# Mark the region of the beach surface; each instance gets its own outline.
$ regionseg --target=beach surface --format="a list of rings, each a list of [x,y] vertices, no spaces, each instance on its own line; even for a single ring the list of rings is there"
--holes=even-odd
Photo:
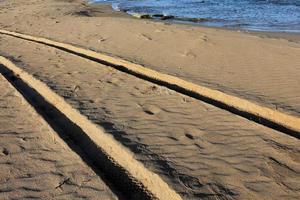
[[[21,1],[5,1],[1,2],[0,26],[5,29],[53,39],[101,52],[135,62],[164,73],[174,75],[189,81],[206,86],[256,102],[265,106],[295,115],[300,117],[300,90],[299,86],[300,61],[299,38],[294,35],[285,39],[273,39],[265,35],[244,34],[237,31],[233,31],[184,25],[169,24],[168,22],[154,22],[147,20],[141,20],[133,19],[124,13],[112,12],[109,5],[105,6],[94,6],[88,5],[82,1],[41,1],[30,0],[25,2]]]
[[[112,192],[103,180],[94,172],[92,168],[85,163],[60,137],[35,111],[17,91],[10,84],[1,74],[0,77],[0,139],[0,199],[6,200],[10,199],[97,199],[100,197],[104,200],[115,200],[119,198]]]
[[[0,39],[0,55],[12,60],[16,65],[43,82],[89,119],[100,126],[134,154],[136,159],[143,163],[145,167],[157,174],[184,199],[298,199],[300,195],[300,144],[299,139],[269,128],[193,98],[109,67],[49,46],[1,34]],[[58,0],[41,1],[35,0],[26,1],[0,1],[0,28],[11,31],[47,38],[103,53],[137,63],[149,68],[184,79],[191,82],[227,93],[296,117],[300,117],[300,37],[296,35],[260,34],[176,24],[146,20],[134,19],[124,13],[112,11],[108,5],[93,6],[79,0],[70,1]],[[0,120],[11,121],[5,115]]]

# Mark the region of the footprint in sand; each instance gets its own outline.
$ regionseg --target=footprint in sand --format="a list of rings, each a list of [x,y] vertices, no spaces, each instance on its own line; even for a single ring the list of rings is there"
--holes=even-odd
[[[164,29],[156,29],[154,32],[158,33],[163,32],[166,30]]]
[[[211,149],[209,150],[214,151],[214,147],[212,147],[210,142],[208,142],[205,138],[205,136],[207,133],[201,130],[197,129],[192,129],[185,131],[185,134],[179,139],[184,140],[189,140],[196,146],[200,149],[202,150],[207,149]]]
[[[190,51],[188,51],[185,55],[188,57],[192,58],[196,58],[197,56],[197,55]]]
[[[151,37],[145,34],[141,34],[141,36],[147,40],[151,41],[153,39]]]
[[[182,100],[182,102],[186,103],[190,103],[194,101],[193,100],[192,98],[183,97]]]
[[[112,78],[109,80],[107,80],[107,83],[114,84],[112,85],[118,86],[119,84],[119,80],[116,78]]]
[[[64,68],[66,66],[62,63],[58,63],[56,64],[55,62],[54,67],[59,68]]]
[[[2,151],[2,154],[6,156],[8,156],[10,153],[8,149],[4,148]]]
[[[81,89],[80,86],[76,85],[74,86],[73,87],[73,93],[75,93],[75,94]]]
[[[143,106],[143,108],[144,112],[150,115],[155,115],[159,113],[160,113],[161,109],[155,106],[151,105],[147,105]]]
[[[185,136],[190,139],[193,140],[194,140],[201,137],[205,135],[206,133],[201,130],[194,128],[190,129],[189,129],[185,131]]]
[[[100,103],[102,99],[100,98],[96,98],[92,101],[95,103]]]
[[[208,40],[208,38],[205,34],[202,38],[202,41],[207,42]]]
[[[105,42],[107,39],[108,38],[100,37],[99,38],[97,41],[97,42],[102,43],[100,42]]]
[[[181,54],[182,57],[196,58],[198,56],[196,54],[189,50],[186,51],[182,53]]]
[[[154,93],[158,91],[158,87],[154,85],[151,85],[151,86],[144,88],[144,90],[140,93],[145,94],[150,94]]]
[[[190,139],[193,140],[196,138],[191,134],[189,133],[186,133],[185,136]]]

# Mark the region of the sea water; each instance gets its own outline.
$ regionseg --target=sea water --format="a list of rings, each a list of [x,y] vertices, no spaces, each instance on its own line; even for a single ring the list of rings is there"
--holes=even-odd
[[[133,13],[156,15],[174,16],[173,20],[189,21],[198,23],[204,25],[211,26],[235,28],[250,30],[283,32],[293,32],[300,33],[300,0],[91,0],[95,3],[111,3],[114,9]]]

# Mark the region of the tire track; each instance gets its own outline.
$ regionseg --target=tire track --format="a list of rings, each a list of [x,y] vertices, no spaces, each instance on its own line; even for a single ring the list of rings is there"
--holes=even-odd
[[[36,97],[38,94],[42,100],[43,98],[47,105],[61,113],[61,117],[67,118],[79,131],[77,131],[71,135],[76,141],[79,141],[83,148],[102,170],[111,177],[112,181],[125,192],[130,199],[144,199],[179,200],[182,198],[166,184],[158,175],[151,172],[144,167],[141,163],[137,161],[131,153],[111,137],[105,133],[101,128],[91,122],[68,104],[63,99],[44,84],[26,72],[16,66],[4,57],[0,56],[0,64],[4,66],[1,71],[6,77],[17,78],[22,82],[22,88],[16,88],[20,90],[32,90]]]
[[[47,122],[48,120],[39,114],[10,83],[0,74],[0,150],[0,200],[25,199],[92,199],[101,197],[104,200],[125,200],[103,177],[90,161],[86,159],[86,155],[73,143],[68,140],[63,140],[66,136],[66,132],[58,130]]]
[[[59,49],[103,64],[138,77],[167,87],[180,93],[188,95],[211,104],[220,108],[224,109],[253,121],[288,134],[297,138],[300,138],[300,118],[277,111],[251,102],[228,94],[192,83],[173,76],[161,73],[147,68],[140,65],[92,51],[80,48],[67,44],[57,42],[47,39],[4,30],[0,30],[0,34],[6,35],[19,38],[57,48]]]

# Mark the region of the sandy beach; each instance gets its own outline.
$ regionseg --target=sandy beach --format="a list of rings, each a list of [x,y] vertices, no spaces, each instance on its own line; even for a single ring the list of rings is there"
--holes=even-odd
[[[0,55],[6,57],[22,69],[44,83],[74,108],[91,121],[101,127],[127,149],[148,169],[159,176],[184,199],[298,199],[300,195],[300,143],[298,139],[199,100],[104,65],[49,46],[6,35],[0,34]],[[46,38],[102,53],[129,61],[166,74],[172,75],[193,83],[223,92],[296,117],[300,118],[300,35],[294,35],[274,33],[244,33],[243,31],[212,28],[133,18],[124,13],[112,11],[109,5],[90,5],[84,1],[49,0],[45,1],[34,0],[22,1],[0,1],[0,29]],[[0,174],[0,184],[4,189],[9,184],[15,186],[8,192],[3,193],[6,200],[33,194],[41,198],[43,194],[35,190],[25,191],[19,186],[14,174]],[[94,199],[96,194],[106,199],[117,198],[101,180],[96,178],[92,184],[94,189],[97,185],[105,189],[83,191],[87,198]],[[8,106],[19,107],[3,93],[1,97],[0,124],[7,124],[11,119],[5,114]],[[5,126],[0,125],[1,144],[0,148],[4,150],[6,144],[20,145],[18,139],[7,139]],[[0,168],[19,166],[16,161],[19,152],[11,152],[11,166],[1,162]],[[66,146],[63,151],[70,151],[68,159],[81,162],[80,158]],[[50,173],[47,185],[56,183],[60,177]],[[26,117],[11,111],[15,121],[20,122]],[[48,164],[43,164],[45,171],[53,171],[58,167]],[[30,124],[22,128],[34,133],[36,124]],[[7,84],[3,77],[0,81],[1,90],[6,91]],[[83,162],[81,168],[93,174],[88,165]],[[43,144],[50,139],[45,136],[42,141],[30,141],[33,143]],[[48,193],[54,197],[60,198],[58,193]],[[51,133],[47,130],[42,132],[50,137]],[[28,170],[34,161],[28,160]],[[37,182],[26,182],[30,187]],[[13,129],[16,124],[12,123],[9,128]],[[72,184],[68,190],[75,191]],[[66,196],[65,199],[71,199],[75,196]],[[0,159],[8,157],[1,154]],[[61,159],[57,153],[55,159]]]
[[[81,198],[95,199],[99,196],[103,199],[111,200],[119,198],[109,189],[103,181],[74,151],[53,130],[33,109],[9,83],[1,74],[0,76],[0,87],[1,91],[0,98],[0,135],[1,139],[0,144],[0,198],[4,200],[9,199],[83,199]]]

